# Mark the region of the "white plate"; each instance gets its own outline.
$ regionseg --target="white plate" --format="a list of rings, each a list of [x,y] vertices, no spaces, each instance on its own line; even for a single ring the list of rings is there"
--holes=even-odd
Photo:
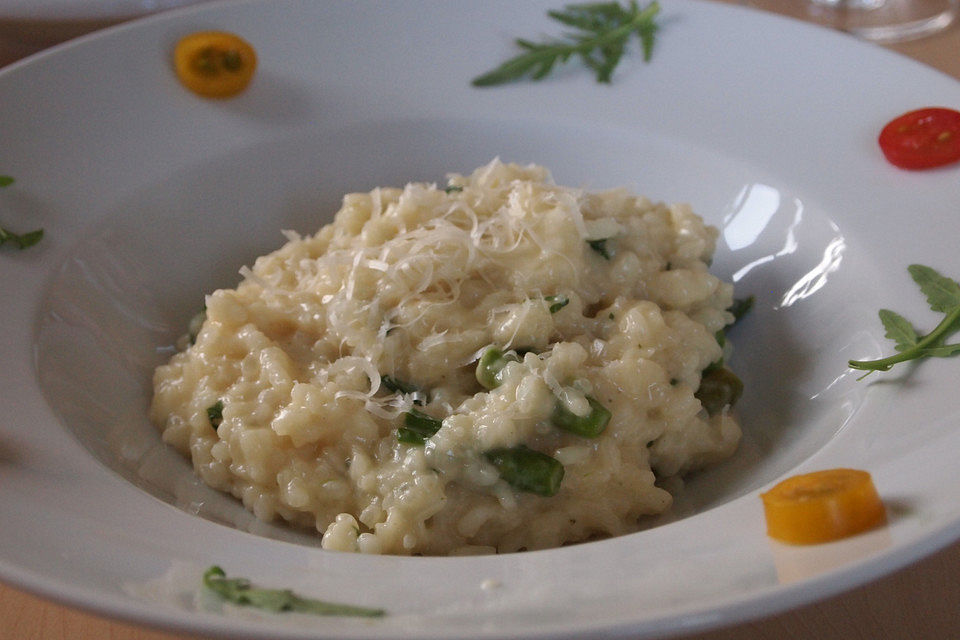
[[[905,110],[932,104],[960,106],[960,84],[908,60],[836,33],[725,5],[665,0],[654,58],[648,65],[631,54],[605,87],[574,63],[542,82],[475,90],[468,81],[514,53],[511,38],[557,32],[544,13],[556,3],[474,2],[348,3],[266,0],[201,6],[155,16],[77,41],[0,72],[0,172],[18,180],[0,193],[1,223],[20,232],[42,225],[48,235],[31,250],[0,252],[4,285],[0,350],[0,576],[22,588],[122,619],[205,634],[266,638],[648,637],[724,624],[778,611],[854,586],[917,559],[960,536],[960,430],[955,429],[957,360],[934,360],[857,382],[845,360],[890,352],[875,311],[893,307],[927,328],[936,320],[905,271],[910,262],[926,263],[956,278],[960,168],[905,173],[884,162],[874,140],[884,122]],[[494,158],[545,164],[560,182],[596,188],[624,185],[659,200],[688,202],[723,231],[715,268],[757,299],[756,309],[733,331],[734,362],[748,385],[740,410],[747,435],[735,459],[691,480],[674,516],[638,534],[549,551],[476,558],[370,557],[321,551],[314,536],[255,522],[235,501],[198,486],[186,461],[163,446],[145,418],[150,374],[209,289],[237,282],[237,268],[282,243],[281,228],[310,232],[327,220],[344,192],[468,171]],[[791,473],[836,466],[867,468],[890,507],[890,526],[843,542],[808,548],[788,548],[766,539],[759,492]],[[205,101],[185,91],[170,73],[169,52],[178,36],[207,27],[236,31],[257,46],[261,66],[248,92],[231,101]],[[199,572],[213,563],[266,585],[291,587],[312,596],[388,608],[383,620],[328,619],[221,611],[198,593]]]

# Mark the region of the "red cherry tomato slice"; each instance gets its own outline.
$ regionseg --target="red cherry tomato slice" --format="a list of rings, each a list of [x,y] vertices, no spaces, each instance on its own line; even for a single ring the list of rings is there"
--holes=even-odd
[[[883,128],[878,139],[879,146],[889,162],[897,167],[914,170],[941,166],[960,161],[960,112],[948,108],[932,107],[908,112],[894,119]]]

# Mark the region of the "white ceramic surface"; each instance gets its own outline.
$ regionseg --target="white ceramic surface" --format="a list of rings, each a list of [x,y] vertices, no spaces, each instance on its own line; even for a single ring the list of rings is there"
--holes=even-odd
[[[666,0],[652,63],[629,56],[606,87],[573,63],[546,81],[475,90],[468,81],[513,53],[512,37],[557,32],[544,13],[553,3],[407,1],[386,3],[267,0],[206,5],[167,13],[89,36],[0,71],[0,171],[18,181],[0,192],[0,223],[18,232],[43,226],[44,242],[24,252],[0,250],[4,289],[0,312],[0,578],[52,598],[136,622],[224,637],[333,638],[653,637],[726,624],[809,602],[896,569],[960,536],[960,433],[954,397],[960,361],[938,360],[857,381],[846,360],[890,353],[875,311],[892,307],[927,328],[936,320],[905,272],[916,261],[959,277],[960,167],[913,173],[893,169],[881,157],[874,139],[887,119],[924,104],[960,107],[959,83],[891,53],[830,31],[730,6]],[[239,267],[282,243],[281,228],[309,233],[329,219],[343,193],[468,171],[494,158],[547,165],[561,183],[597,188],[624,185],[655,199],[687,202],[723,231],[714,268],[757,299],[755,310],[730,333],[737,347],[732,363],[748,385],[740,409],[746,437],[735,459],[691,479],[674,512],[637,534],[549,551],[476,558],[395,558],[323,552],[312,535],[254,521],[235,501],[199,486],[186,461],[163,446],[145,418],[151,375],[209,289],[235,284]],[[890,509],[890,526],[846,541],[809,548],[789,548],[766,539],[759,493],[787,474],[837,465],[869,469]],[[170,73],[169,50],[182,34],[209,27],[236,31],[258,47],[261,67],[247,92],[234,100],[208,102],[185,91]],[[290,587],[316,597],[387,608],[389,616],[373,621],[276,616],[224,609],[197,589],[201,570],[212,563],[265,585]]]

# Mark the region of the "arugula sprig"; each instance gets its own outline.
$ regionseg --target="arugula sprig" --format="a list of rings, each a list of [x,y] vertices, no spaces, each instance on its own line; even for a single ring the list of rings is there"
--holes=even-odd
[[[0,226],[0,247],[7,242],[17,245],[20,250],[28,248],[38,243],[42,238],[44,233],[43,229],[39,229],[23,234],[18,234]],[[14,178],[4,175],[0,175],[0,188],[8,187],[15,182]]]
[[[893,341],[897,354],[881,359],[864,361],[851,359],[848,364],[851,368],[868,372],[889,370],[897,363],[931,357],[947,357],[960,353],[960,343],[946,344],[946,339],[960,329],[960,284],[942,275],[932,268],[924,265],[913,264],[908,267],[908,272],[926,297],[932,310],[946,315],[929,334],[921,335],[909,321],[896,312],[886,309],[879,310],[879,318],[886,331],[885,336]]]
[[[228,578],[223,570],[217,566],[210,566],[203,575],[204,586],[225,600],[237,605],[254,607],[275,613],[286,612],[296,612],[329,616],[378,617],[385,615],[385,610],[333,603],[302,597],[287,589],[270,589],[255,587],[246,578]]]
[[[44,233],[43,229],[39,229],[23,234],[17,234],[1,226],[0,227],[0,246],[9,241],[14,244],[21,250],[28,248],[38,243],[42,238]]]
[[[574,56],[578,56],[588,68],[593,69],[598,83],[610,83],[613,72],[623,56],[632,35],[639,37],[645,63],[651,59],[657,26],[655,18],[661,8],[656,0],[641,9],[636,0],[632,0],[625,8],[618,2],[604,2],[566,5],[562,11],[548,11],[550,17],[577,31],[565,34],[563,38],[540,43],[518,38],[515,43],[525,51],[494,69],[473,79],[472,84],[479,87],[497,85],[520,79],[528,75],[535,81],[547,76],[558,63],[564,63]]]

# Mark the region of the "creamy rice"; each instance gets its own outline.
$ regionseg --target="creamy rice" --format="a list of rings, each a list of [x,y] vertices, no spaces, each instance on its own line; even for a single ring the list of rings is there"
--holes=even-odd
[[[466,176],[452,175],[447,188],[422,183],[346,196],[334,222],[308,238],[288,233],[289,243],[256,261],[236,289],[214,291],[206,300],[206,316],[192,343],[156,371],[151,415],[167,442],[189,456],[204,483],[237,496],[260,519],[280,518],[322,532],[323,548],[389,554],[456,554],[544,548],[636,530],[639,518],[670,508],[672,479],[732,455],[741,433],[727,406],[708,411],[696,395],[704,370],[724,356],[717,334],[731,321],[732,287],[707,272],[718,232],[684,205],[667,206],[618,190],[595,193],[555,185],[544,168],[493,162]],[[547,455],[562,466],[563,479],[553,496],[519,490],[490,453],[522,447]],[[598,436],[579,435],[559,428],[556,415],[588,415],[593,402],[609,411],[609,422]],[[477,382],[477,360],[492,346],[508,353],[493,389]],[[412,411],[435,418],[440,429],[421,443],[397,438]]]

